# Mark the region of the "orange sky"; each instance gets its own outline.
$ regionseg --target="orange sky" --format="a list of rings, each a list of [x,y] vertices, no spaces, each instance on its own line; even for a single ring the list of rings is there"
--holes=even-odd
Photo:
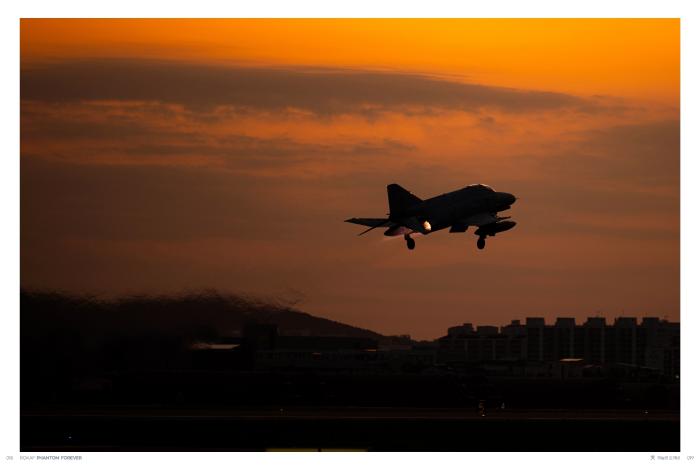
[[[471,81],[484,81],[496,85],[587,94],[604,94],[659,100],[675,105],[679,97],[679,20],[673,19],[403,19],[276,20],[272,19],[242,20],[163,20],[141,19],[51,20],[23,20],[21,32],[22,59],[27,61],[52,58],[117,57],[142,57],[261,64],[306,65],[419,71],[424,73],[447,74]]]
[[[214,288],[301,300],[300,307],[312,313],[383,332],[432,338],[456,323],[502,324],[526,316],[651,314],[679,319],[679,20],[23,20],[21,24],[22,80],[21,199],[22,285],[106,294]],[[401,239],[388,241],[375,232],[359,239],[343,218],[380,216],[386,211],[385,185],[396,181],[424,198],[478,181],[521,197],[510,214],[520,224],[477,253],[474,236],[437,233],[419,241],[415,252],[407,252]]]

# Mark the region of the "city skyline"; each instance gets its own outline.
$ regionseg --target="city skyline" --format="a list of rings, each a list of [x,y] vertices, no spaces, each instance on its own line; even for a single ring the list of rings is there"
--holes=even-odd
[[[666,317],[664,318],[652,315],[625,315],[620,315],[610,317],[603,315],[591,315],[584,317],[576,317],[561,315],[557,315],[553,317],[543,316],[530,316],[514,318],[510,320],[510,324],[514,322],[519,322],[523,324],[528,320],[543,320],[545,325],[550,326],[555,324],[559,320],[573,320],[574,324],[577,326],[581,325],[587,321],[593,319],[601,319],[606,322],[611,320],[614,323],[621,319],[634,319],[637,321],[647,319],[654,319],[667,322],[675,323],[679,323],[679,320],[675,321],[671,321]],[[477,324],[467,321],[461,324],[463,325],[482,326],[498,326],[493,324]],[[508,326],[509,324],[504,324],[500,326]],[[552,318],[554,322],[550,322]]]

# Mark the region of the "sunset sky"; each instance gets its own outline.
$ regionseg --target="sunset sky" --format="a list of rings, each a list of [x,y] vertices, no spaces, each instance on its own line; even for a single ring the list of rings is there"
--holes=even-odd
[[[655,316],[679,320],[679,145],[680,43],[679,20],[514,20],[22,20],[21,26],[21,286],[96,294],[169,293],[210,288],[290,301],[309,313],[388,334],[408,333],[419,339],[441,336],[449,326],[466,322],[499,326],[524,317]],[[486,250],[477,251],[472,229],[464,234],[437,233],[417,238],[417,249],[410,253],[401,238],[384,238],[379,230],[357,238],[361,228],[342,222],[349,217],[383,217],[387,211],[385,185],[396,182],[424,198],[480,182],[520,198],[509,213],[518,227],[489,240]]]

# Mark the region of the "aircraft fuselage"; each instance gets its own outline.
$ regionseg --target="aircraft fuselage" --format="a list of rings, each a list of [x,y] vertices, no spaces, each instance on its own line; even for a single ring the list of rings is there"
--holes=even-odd
[[[371,218],[353,218],[345,221],[370,227],[359,235],[380,227],[387,227],[384,236],[404,236],[410,249],[414,249],[415,243],[409,236],[414,233],[429,234],[449,227],[451,232],[465,232],[470,225],[478,227],[475,233],[479,238],[477,245],[480,250],[485,247],[485,238],[510,229],[517,224],[512,221],[504,221],[507,217],[499,217],[496,213],[510,209],[516,198],[513,194],[495,191],[488,186],[480,184],[470,185],[458,190],[423,200],[417,197],[397,184],[389,184],[387,188],[389,207],[389,217],[383,219]]]
[[[388,219],[395,224],[402,224],[407,218],[415,217],[420,224],[429,223],[430,230],[387,230],[386,236],[404,235],[407,233],[418,232],[426,234],[448,228],[479,214],[494,213],[510,209],[516,199],[514,195],[504,192],[497,192],[484,185],[471,185],[458,190],[427,199],[420,202],[396,213],[392,211]]]

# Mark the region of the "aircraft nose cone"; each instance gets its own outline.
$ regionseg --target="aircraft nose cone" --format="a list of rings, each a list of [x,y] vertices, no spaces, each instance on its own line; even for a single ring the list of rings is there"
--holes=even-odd
[[[506,205],[512,205],[516,201],[516,197],[512,194],[502,192],[504,193],[499,193],[499,198],[502,203]]]

